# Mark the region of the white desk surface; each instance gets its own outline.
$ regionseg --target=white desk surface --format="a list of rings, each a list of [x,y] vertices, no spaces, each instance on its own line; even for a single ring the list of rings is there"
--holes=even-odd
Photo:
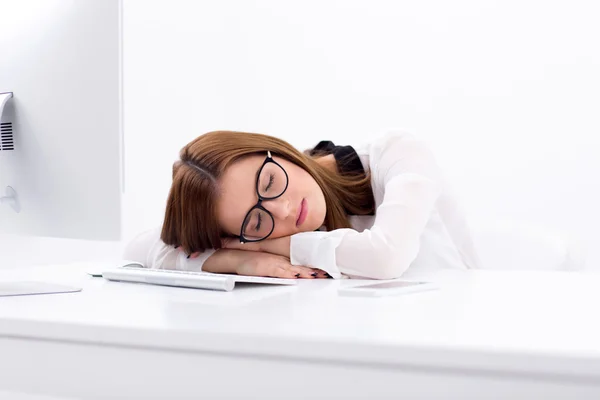
[[[432,279],[441,286],[441,290],[383,298],[354,298],[337,296],[339,285],[352,285],[362,282],[353,280],[306,280],[293,287],[271,286],[245,286],[228,293],[106,281],[85,275],[86,265],[74,265],[0,271],[0,280],[42,280],[83,286],[83,291],[79,293],[0,298],[0,336],[164,349],[204,352],[219,354],[253,355],[385,365],[401,365],[571,377],[594,381],[600,381],[600,275],[563,272],[515,272],[487,271],[447,272]]]

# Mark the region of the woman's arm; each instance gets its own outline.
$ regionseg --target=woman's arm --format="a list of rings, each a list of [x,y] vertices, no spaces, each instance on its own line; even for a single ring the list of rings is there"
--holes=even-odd
[[[376,211],[375,223],[372,227],[361,232],[351,229],[340,229],[328,232],[305,232],[291,236],[290,257],[292,263],[317,267],[326,271],[335,278],[340,278],[341,274],[378,279],[390,279],[400,277],[419,253],[420,237],[430,217],[436,201],[441,193],[442,185],[441,172],[431,152],[425,144],[408,134],[390,134],[372,145],[370,154],[371,164],[376,166],[372,171],[372,177],[384,191],[383,200]]]
[[[140,262],[147,268],[210,272],[286,278],[324,278],[328,276],[322,271],[291,264],[289,258],[271,253],[224,249],[218,250],[208,250],[203,253],[196,253],[194,258],[187,258],[186,254],[172,246],[166,245],[160,238],[161,227],[140,234],[127,245],[123,255],[124,259]]]
[[[250,251],[255,252],[263,252],[280,255],[289,258],[290,256],[291,236],[285,236],[280,238],[264,240],[259,242],[242,243],[237,239],[232,239],[224,240],[223,245],[224,248]],[[193,256],[197,254],[195,252]]]
[[[223,273],[256,276],[260,276],[284,278],[325,278],[330,277],[323,271],[302,266],[295,266],[291,264],[289,258],[271,253],[240,250],[221,249],[217,251],[206,260],[203,266],[204,271],[216,273]]]
[[[391,181],[385,187],[386,192],[383,203],[377,208],[375,223],[372,228],[361,232],[351,229],[340,229],[329,232],[306,232],[291,236],[291,261],[293,265],[300,264],[317,267],[326,271],[335,278],[340,278],[341,274],[376,279],[392,279],[400,277],[408,268],[419,252],[420,237],[428,221],[437,198],[440,192],[436,182],[414,174],[407,175]]]

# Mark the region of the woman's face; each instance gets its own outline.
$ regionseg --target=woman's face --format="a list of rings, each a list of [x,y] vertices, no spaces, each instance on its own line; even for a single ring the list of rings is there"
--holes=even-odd
[[[269,239],[292,235],[299,232],[314,231],[323,225],[326,212],[326,204],[322,190],[312,176],[302,168],[280,157],[273,156],[273,160],[281,166],[284,172],[275,163],[267,163],[260,174],[258,189],[263,197],[275,197],[285,188],[285,172],[288,177],[288,186],[280,197],[270,200],[264,200],[261,205],[272,214],[274,222],[274,229]],[[263,155],[254,155],[245,157],[237,161],[227,168],[220,181],[221,191],[217,206],[218,217],[221,227],[230,235],[239,236],[243,225],[245,225],[244,236],[249,240],[258,239],[270,231],[271,221],[263,211],[255,211],[245,220],[250,209],[258,203],[257,184],[257,175],[267,157],[267,151]]]

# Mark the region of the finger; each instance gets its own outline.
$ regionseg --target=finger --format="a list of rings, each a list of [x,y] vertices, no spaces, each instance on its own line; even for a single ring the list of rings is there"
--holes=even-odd
[[[299,277],[297,272],[286,269],[282,263],[278,261],[273,261],[275,262],[263,263],[256,265],[250,264],[241,266],[237,273],[240,275],[259,276],[281,278],[295,279]]]
[[[284,278],[295,279],[301,278],[303,277],[301,272],[285,267],[280,267],[279,269],[279,273],[280,277]]]
[[[199,252],[195,252],[191,254],[188,257],[188,258],[193,259],[198,257],[200,253]]]
[[[322,279],[329,278],[329,275],[324,271],[317,268],[306,266],[296,266],[289,264],[286,268],[299,272],[301,278],[313,279],[318,278]]]
[[[328,279],[333,278],[325,271],[317,268],[314,270],[318,272],[317,278],[324,279]]]
[[[275,277],[279,278],[296,279],[302,275],[298,272],[290,269],[284,264],[272,264],[274,265],[265,266],[265,272],[266,272],[265,276]]]
[[[318,272],[310,267],[289,265],[287,268],[300,274],[300,278],[310,279],[314,279],[318,277]]]

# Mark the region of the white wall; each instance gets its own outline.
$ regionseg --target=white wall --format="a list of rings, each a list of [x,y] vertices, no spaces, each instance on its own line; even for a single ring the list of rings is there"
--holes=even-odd
[[[341,144],[360,144],[389,128],[406,129],[429,141],[468,209],[475,217],[520,219],[567,232],[591,246],[589,262],[592,267],[599,265],[600,255],[593,248],[599,246],[600,205],[600,160],[596,155],[600,147],[600,74],[600,51],[598,47],[600,5],[593,1],[487,1],[463,0],[451,1],[239,1],[124,0],[125,48],[126,219],[124,223],[125,238],[160,223],[170,180],[170,169],[180,147],[198,135],[214,129],[246,130],[277,135],[304,149],[325,138]],[[63,241],[56,249],[73,249],[73,241]],[[85,250],[98,249],[94,244],[78,245]],[[112,244],[111,251],[118,251],[120,244]]]
[[[388,128],[404,128],[429,140],[473,215],[521,219],[568,232],[596,246],[600,238],[595,227],[600,225],[600,181],[594,178],[600,171],[600,161],[596,155],[600,147],[600,94],[599,5],[593,1],[358,1],[129,1],[125,2],[126,40],[126,122],[129,188],[138,205],[130,216],[141,229],[159,223],[170,179],[170,166],[180,147],[198,135],[213,129],[237,129],[278,135],[303,148],[327,138],[343,144],[360,143]]]

